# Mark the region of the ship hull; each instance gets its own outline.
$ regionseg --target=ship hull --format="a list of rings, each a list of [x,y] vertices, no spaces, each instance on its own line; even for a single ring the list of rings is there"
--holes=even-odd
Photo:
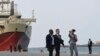
[[[30,40],[26,34],[22,32],[6,32],[8,33],[4,33],[0,35],[0,51],[7,51],[11,49],[10,47],[12,47],[13,50],[15,48],[18,49],[18,45],[21,45],[22,50],[27,50],[28,46]]]
[[[18,47],[18,45],[20,45],[22,49],[23,50],[27,51],[28,49],[28,47],[30,40],[32,27],[30,26],[27,27],[27,29],[25,29],[25,26],[27,25],[24,25],[24,28],[22,24],[21,27],[17,27],[18,30],[16,31],[12,30],[14,31],[11,31],[11,27],[13,29],[17,28],[15,27],[16,25],[16,23],[13,27],[13,24],[10,28],[10,25],[6,25],[4,32],[1,34],[0,35],[0,51],[9,51],[11,48],[11,46],[13,50],[15,47],[17,51]],[[22,28],[26,30],[21,31],[20,32],[20,28],[21,30]],[[20,26],[20,25],[21,24],[17,25]],[[7,29],[7,30],[6,31],[6,29]]]
[[[0,51],[3,51],[10,50],[10,46],[14,47],[17,46],[18,40],[20,39],[22,32],[6,32],[8,33],[4,33],[0,35]]]

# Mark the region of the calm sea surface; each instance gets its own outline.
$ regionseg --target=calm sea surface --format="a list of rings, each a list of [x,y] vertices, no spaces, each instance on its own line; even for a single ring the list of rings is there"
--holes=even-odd
[[[41,51],[42,49],[44,53],[48,53],[47,49],[45,48],[29,48],[29,52],[40,53]],[[87,54],[88,52],[88,47],[78,47],[78,52],[83,54]],[[65,48],[62,47],[60,51],[62,53],[69,53],[70,52],[69,47],[65,47]],[[92,49],[94,54],[95,53],[100,53],[100,46],[96,47],[93,47]],[[55,52],[55,51],[54,50],[54,52]]]

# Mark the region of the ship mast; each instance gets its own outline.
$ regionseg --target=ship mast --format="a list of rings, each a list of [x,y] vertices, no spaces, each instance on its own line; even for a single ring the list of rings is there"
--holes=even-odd
[[[14,15],[14,1],[12,1],[11,4],[10,15],[10,16]]]

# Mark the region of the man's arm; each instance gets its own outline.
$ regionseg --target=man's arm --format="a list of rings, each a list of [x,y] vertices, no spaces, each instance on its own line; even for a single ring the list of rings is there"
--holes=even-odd
[[[75,33],[74,37],[75,35],[75,42],[77,42],[78,41],[77,36]]]
[[[63,41],[60,34],[60,42],[64,47],[64,39]]]
[[[46,49],[48,47],[49,39],[48,38],[49,36],[47,34],[46,39]]]

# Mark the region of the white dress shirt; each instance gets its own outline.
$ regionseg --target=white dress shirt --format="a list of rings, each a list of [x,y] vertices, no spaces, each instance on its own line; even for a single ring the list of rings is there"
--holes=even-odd
[[[54,39],[53,35],[51,35],[52,41],[52,45],[54,45]]]

